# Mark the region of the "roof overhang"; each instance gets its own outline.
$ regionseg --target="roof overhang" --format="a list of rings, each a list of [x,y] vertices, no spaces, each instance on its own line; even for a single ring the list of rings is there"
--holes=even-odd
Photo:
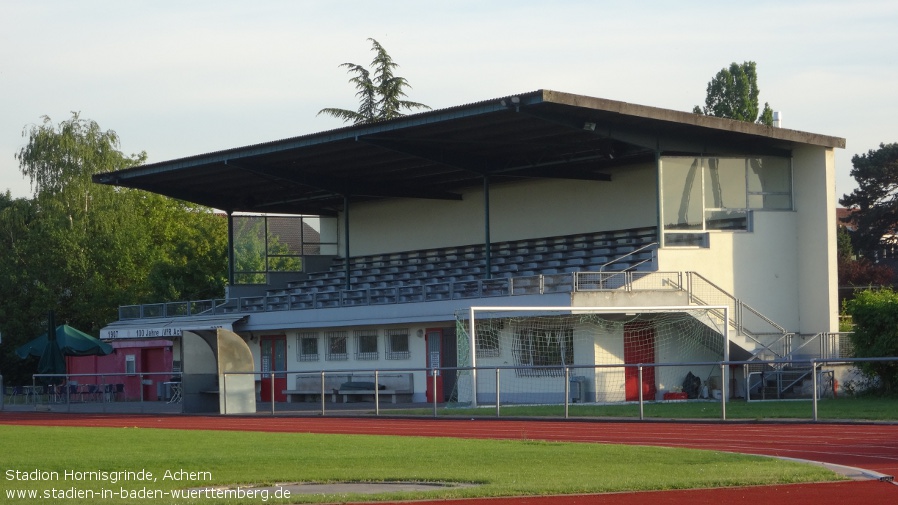
[[[461,190],[482,185],[485,177],[493,184],[531,178],[546,178],[608,181],[613,169],[654,160],[656,154],[735,155],[789,155],[797,144],[844,148],[845,139],[548,90],[541,90],[369,124],[364,124],[282,140],[177,159],[93,176],[96,183],[136,188],[227,211],[335,215],[349,198],[353,201],[393,198],[461,199]]]

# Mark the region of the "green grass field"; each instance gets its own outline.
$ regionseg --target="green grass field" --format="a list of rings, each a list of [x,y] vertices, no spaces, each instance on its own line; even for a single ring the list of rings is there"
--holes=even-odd
[[[56,492],[142,490],[152,493],[169,493],[173,490],[214,485],[255,485],[280,483],[369,482],[404,481],[474,483],[475,487],[397,494],[363,495],[296,495],[280,500],[271,495],[266,503],[286,503],[537,495],[748,485],[839,480],[839,476],[821,467],[767,458],[708,451],[517,440],[480,440],[412,437],[243,432],[161,430],[130,428],[50,428],[23,426],[1,426],[0,435],[3,474],[2,503],[116,504],[121,503],[257,503],[261,500],[174,499],[168,494],[156,500],[88,497],[42,498]],[[66,480],[66,472],[92,472],[151,472],[156,479],[112,482],[111,474],[90,481],[80,474]],[[195,480],[165,480],[165,472],[183,471],[200,473]],[[38,470],[51,480],[22,480],[17,475]],[[16,497],[16,492],[37,492],[37,497]]]
[[[898,421],[898,398],[884,398],[870,397],[827,399],[818,401],[818,420]],[[792,419],[811,420],[813,415],[812,400],[748,402],[736,400],[726,402],[727,419],[761,420],[765,419],[774,420]],[[643,409],[645,418],[668,419],[721,419],[721,406],[719,401],[688,401],[684,402],[646,402]],[[568,413],[570,417],[639,418],[639,404],[629,403],[610,405],[569,405]],[[500,416],[515,417],[561,417],[565,414],[563,405],[531,406],[519,406],[509,405],[500,407]],[[438,415],[477,417],[496,417],[496,406],[484,406],[476,409],[461,407],[438,409]],[[417,415],[432,415],[433,409],[413,409],[402,412]]]

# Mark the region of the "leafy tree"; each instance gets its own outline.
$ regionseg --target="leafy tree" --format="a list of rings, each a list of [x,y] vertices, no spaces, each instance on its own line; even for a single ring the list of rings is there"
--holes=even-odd
[[[898,246],[898,238],[896,233],[898,226],[898,143],[881,144],[878,150],[871,149],[866,153],[853,156],[851,175],[859,185],[851,194],[843,195],[840,204],[852,210],[847,220],[855,229],[852,243],[860,256],[875,260],[877,251],[884,246]]]
[[[398,65],[381,45],[374,38],[368,38],[376,55],[371,63],[372,71],[361,65],[353,63],[342,63],[340,67],[346,67],[353,77],[348,81],[356,87],[359,106],[356,111],[338,108],[324,108],[319,111],[318,115],[325,114],[355,124],[369,123],[396,118],[402,116],[402,110],[431,109],[427,105],[403,99],[407,96],[404,89],[410,86],[405,78],[394,74],[394,70]]]
[[[740,65],[735,62],[731,63],[730,67],[721,69],[707,85],[707,93],[704,107],[696,106],[692,109],[694,113],[726,118],[749,122],[755,122],[771,126],[773,122],[773,112],[768,103],[764,103],[764,107],[759,116],[759,92],[757,81],[756,63],[752,61],[746,61]]]
[[[887,266],[874,263],[865,258],[846,258],[840,257],[838,260],[838,274],[840,286],[881,286],[890,285],[894,276],[893,270]]]
[[[882,290],[867,290],[859,293],[845,305],[847,313],[852,317],[854,328],[851,338],[855,358],[880,357],[898,357],[898,294],[890,289]],[[858,368],[879,386],[882,392],[889,395],[898,393],[898,362],[894,361],[859,363]]]
[[[837,247],[838,255],[837,259],[839,286],[881,286],[891,284],[894,274],[893,270],[885,265],[874,263],[866,258],[859,258],[855,256],[849,231],[843,226],[839,226],[837,230]]]
[[[0,246],[4,251],[4,261],[0,262],[0,326],[5,342],[1,349],[4,375],[31,375],[34,365],[10,355],[16,347],[46,330],[46,312],[55,310],[59,324],[65,322],[93,334],[118,317],[117,306],[199,295],[205,298],[220,296],[226,277],[226,222],[209,211],[138,190],[121,189],[91,183],[92,174],[130,168],[145,161],[145,153],[128,156],[120,152],[118,134],[76,114],[57,125],[45,116],[41,124],[24,128],[27,143],[15,154],[23,174],[30,177],[34,198],[12,200],[8,192],[0,197]]]

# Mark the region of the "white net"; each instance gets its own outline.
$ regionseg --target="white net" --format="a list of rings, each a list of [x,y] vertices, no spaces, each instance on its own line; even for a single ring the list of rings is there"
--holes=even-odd
[[[689,393],[701,394],[701,387],[719,382],[720,368],[710,363],[725,360],[723,313],[719,308],[696,307],[665,310],[648,309],[613,312],[608,309],[560,309],[553,311],[544,308],[511,312],[506,310],[479,308],[474,312],[474,357],[476,372],[460,371],[453,398],[464,405],[474,403],[475,389],[477,404],[495,404],[498,395],[501,404],[563,404],[566,389],[572,402],[595,403],[638,401],[640,384],[644,400],[662,399],[664,392],[683,392],[685,378],[690,373],[699,378],[698,390]],[[471,367],[470,312],[457,315],[459,367]],[[654,364],[641,368],[636,364]]]

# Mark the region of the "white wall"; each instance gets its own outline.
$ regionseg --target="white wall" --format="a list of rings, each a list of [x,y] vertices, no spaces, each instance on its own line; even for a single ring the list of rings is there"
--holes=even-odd
[[[425,326],[394,325],[392,326],[379,326],[351,327],[302,330],[302,332],[317,332],[319,356],[318,361],[299,361],[299,331],[293,330],[285,331],[287,347],[287,369],[292,372],[317,372],[323,369],[371,371],[375,369],[425,369],[425,339],[417,336],[418,329],[425,331]],[[398,328],[409,329],[409,358],[395,360],[385,358],[386,344],[385,329]],[[354,331],[360,329],[377,329],[379,358],[375,360],[355,360],[356,346]],[[325,332],[345,331],[347,339],[347,360],[333,361],[326,360],[327,348]],[[415,370],[413,378],[415,401],[423,401],[426,385],[424,372]],[[288,374],[288,389],[294,389],[296,382],[296,374]],[[258,363],[259,344],[255,344],[254,349],[255,358]],[[268,332],[274,334],[278,332]]]
[[[787,211],[754,212],[754,232],[709,232],[709,248],[663,248],[658,253],[659,271],[694,271],[788,329],[798,328],[797,288],[798,272],[796,228],[796,213]],[[726,300],[708,300],[708,304],[726,304]]]
[[[612,181],[535,180],[495,185],[490,188],[491,241],[495,242],[656,225],[657,220],[656,181],[654,164],[645,164],[611,171]],[[472,188],[463,192],[463,201],[404,199],[360,203],[350,206],[350,254],[354,256],[484,243],[484,213],[482,188]],[[340,218],[340,240],[345,239]],[[342,242],[339,249],[342,254],[344,248]]]

